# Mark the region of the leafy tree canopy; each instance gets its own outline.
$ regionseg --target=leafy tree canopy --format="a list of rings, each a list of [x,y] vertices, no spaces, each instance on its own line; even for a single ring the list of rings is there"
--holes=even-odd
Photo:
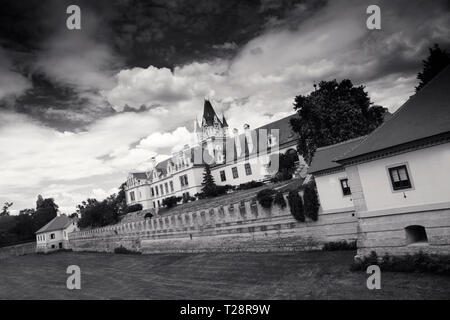
[[[300,117],[291,120],[292,129],[299,134],[298,150],[303,156],[306,161],[309,165],[316,148],[337,143],[364,135],[368,134],[382,123],[387,109],[380,106],[373,106],[368,95],[364,90],[364,86],[355,87],[350,80],[346,79],[339,82],[335,80],[329,81],[321,81],[317,89],[306,96],[300,95],[295,98],[294,108]]]
[[[2,208],[2,211],[0,211],[0,216],[9,216],[10,213],[8,209],[13,205],[13,202],[5,202]]]
[[[428,82],[447,66],[450,64],[450,54],[440,48],[438,44],[435,44],[433,48],[429,48],[429,55],[427,59],[423,60],[423,70],[417,74],[417,79],[419,80],[419,84],[416,88],[416,92],[420,91]]]

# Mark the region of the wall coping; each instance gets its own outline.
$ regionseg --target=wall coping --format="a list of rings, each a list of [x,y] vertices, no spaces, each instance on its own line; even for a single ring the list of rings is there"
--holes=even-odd
[[[359,218],[373,218],[382,216],[395,215],[410,213],[414,213],[426,211],[434,211],[441,210],[450,209],[450,201],[445,202],[429,204],[410,206],[401,207],[384,209],[379,210],[367,211],[359,211]]]

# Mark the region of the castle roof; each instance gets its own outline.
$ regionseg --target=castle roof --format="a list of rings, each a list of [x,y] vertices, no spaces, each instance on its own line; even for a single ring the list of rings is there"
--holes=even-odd
[[[223,115],[222,119],[222,123],[223,127],[229,127],[224,115]]]
[[[145,172],[135,172],[137,173],[132,173],[132,174],[134,178],[139,180],[144,179],[142,180],[147,179],[147,176]]]
[[[210,102],[210,101],[205,99],[204,103],[203,118],[202,122],[202,126],[213,126],[214,124],[214,120],[216,117],[222,127],[222,124],[220,120],[212,106]]]

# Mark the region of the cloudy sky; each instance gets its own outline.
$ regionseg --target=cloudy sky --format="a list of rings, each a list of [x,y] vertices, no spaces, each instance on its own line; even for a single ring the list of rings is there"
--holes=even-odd
[[[231,127],[241,128],[244,122],[256,127],[291,114],[294,96],[312,91],[314,81],[349,78],[356,84],[364,84],[373,102],[395,111],[415,90],[417,74],[430,46],[435,42],[450,50],[450,7],[448,1],[405,1],[317,0],[313,1],[277,0],[243,1],[239,0],[160,0],[150,1],[128,0],[103,1],[23,0],[3,0],[0,22],[0,202],[14,201],[13,214],[24,208],[34,207],[37,194],[54,198],[62,211],[68,213],[74,212],[76,204],[89,197],[101,199],[114,192],[131,170],[143,170],[149,167],[149,158],[156,155],[162,159],[188,140],[195,116],[201,116],[203,99],[209,97],[218,112],[224,112]],[[366,25],[366,7],[375,3],[381,7],[381,30],[367,30]],[[81,9],[81,30],[67,30],[66,25],[66,7],[76,3]]]

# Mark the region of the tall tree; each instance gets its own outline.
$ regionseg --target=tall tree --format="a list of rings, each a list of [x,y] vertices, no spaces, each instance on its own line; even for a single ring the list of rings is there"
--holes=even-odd
[[[295,98],[294,108],[297,112],[300,118],[291,119],[291,125],[293,130],[299,134],[298,149],[301,154],[309,165],[316,148],[337,143],[353,138],[368,134],[381,124],[387,109],[380,106],[373,106],[368,95],[364,90],[364,86],[355,87],[350,80],[346,79],[339,82],[335,80],[331,81],[321,81],[317,89],[306,96],[300,95]]]
[[[36,204],[36,210],[33,216],[33,227],[35,231],[36,231],[57,216],[58,209],[58,205],[55,203],[53,198],[44,198],[39,194]]]
[[[435,44],[433,48],[429,48],[429,55],[427,59],[423,60],[423,71],[418,73],[417,78],[419,80],[419,84],[416,88],[416,92],[420,91],[428,82],[447,66],[450,64],[450,54],[440,48],[438,44]]]
[[[10,213],[8,209],[13,205],[13,202],[5,202],[2,208],[2,211],[0,211],[0,216],[9,216]]]
[[[211,173],[210,166],[206,163],[203,175],[202,187],[201,191],[205,197],[213,197],[217,195],[217,186]]]

